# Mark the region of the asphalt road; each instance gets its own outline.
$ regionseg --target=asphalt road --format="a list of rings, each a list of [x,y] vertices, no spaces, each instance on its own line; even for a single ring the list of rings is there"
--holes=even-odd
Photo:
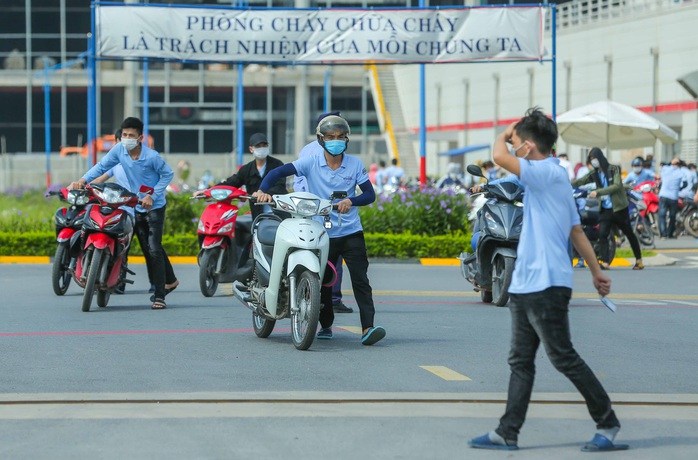
[[[455,267],[427,267],[416,264],[373,263],[369,269],[377,308],[376,323],[385,326],[388,337],[372,348],[359,345],[359,313],[337,315],[334,341],[316,341],[308,352],[296,351],[291,342],[288,320],[280,321],[269,339],[258,339],[251,330],[251,313],[230,295],[230,285],[222,285],[213,298],[204,298],[199,291],[196,265],[175,265],[181,286],[168,297],[168,310],[150,311],[144,265],[133,266],[139,277],[123,296],[112,296],[108,308],[84,313],[80,309],[82,290],[73,285],[63,298],[52,293],[49,265],[0,265],[0,355],[0,458],[338,458],[492,458],[492,453],[467,449],[466,440],[494,428],[503,408],[508,378],[507,358],[510,326],[508,309],[483,305]],[[575,271],[575,292],[570,311],[573,342],[613,397],[623,425],[619,441],[629,442],[633,448],[612,458],[696,458],[698,454],[698,368],[694,350],[698,349],[698,291],[692,252],[678,252],[678,264],[636,272],[623,268],[610,270],[618,313],[611,313],[597,300],[587,270]],[[578,447],[593,434],[593,425],[574,387],[554,369],[540,351],[533,405],[520,439],[522,449],[509,458],[578,458]],[[343,285],[346,304],[355,308],[348,276]]]

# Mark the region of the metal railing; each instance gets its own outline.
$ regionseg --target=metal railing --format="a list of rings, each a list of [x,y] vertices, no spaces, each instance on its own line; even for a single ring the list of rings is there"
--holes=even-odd
[[[696,4],[693,0],[573,0],[568,2],[557,5],[556,24],[558,33],[570,28],[578,27],[620,18],[626,18],[654,13]],[[551,18],[549,14],[546,19],[546,30],[550,29]]]

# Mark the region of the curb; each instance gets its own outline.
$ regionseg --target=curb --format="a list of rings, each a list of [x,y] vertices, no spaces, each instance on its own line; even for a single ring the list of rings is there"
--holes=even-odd
[[[460,266],[460,259],[454,258],[431,258],[409,259],[379,259],[370,259],[371,263],[407,263],[409,264],[418,263],[424,266]],[[0,256],[0,264],[48,264],[52,263],[52,257],[46,256]],[[656,256],[646,258],[643,260],[645,267],[658,266],[666,266],[675,264],[678,260],[660,253]],[[171,256],[170,260],[172,264],[181,265],[183,264],[194,265],[198,264],[196,256]],[[631,267],[634,263],[634,259],[616,258],[611,263],[611,267]],[[136,264],[145,264],[145,258],[142,256],[133,256],[129,258],[129,263]],[[573,264],[576,264],[577,259],[573,259]]]

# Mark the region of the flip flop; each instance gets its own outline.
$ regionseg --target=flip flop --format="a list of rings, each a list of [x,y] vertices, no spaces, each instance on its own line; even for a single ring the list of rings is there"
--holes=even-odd
[[[590,441],[581,448],[581,452],[604,452],[621,450],[625,450],[629,449],[629,445],[625,444],[615,444],[610,440],[604,436],[597,433],[591,441]]]
[[[474,448],[496,450],[506,450],[510,451],[514,450],[518,450],[518,446],[515,444],[497,444],[493,442],[490,438],[488,434],[478,437],[472,439],[468,441],[468,445]]]
[[[155,299],[152,304],[151,309],[155,310],[164,309],[166,308],[166,304],[164,300],[165,299]]]
[[[364,345],[372,345],[376,343],[385,337],[386,333],[385,329],[379,325],[375,327],[371,327],[367,333],[362,336],[361,343]]]
[[[166,295],[170,293],[175,290],[178,286],[179,285],[179,281],[177,279],[174,283],[167,285],[166,283],[165,288],[165,293]]]

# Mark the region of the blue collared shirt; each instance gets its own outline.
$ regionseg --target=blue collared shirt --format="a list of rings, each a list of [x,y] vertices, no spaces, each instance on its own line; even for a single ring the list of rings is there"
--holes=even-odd
[[[147,194],[139,191],[142,185],[154,188],[152,209],[158,209],[166,205],[165,192],[174,175],[172,168],[168,165],[158,152],[145,146],[141,143],[141,153],[138,160],[133,160],[126,149],[121,143],[117,143],[106,155],[103,159],[90,169],[82,178],[88,183],[105,173],[117,165],[121,164],[130,185],[129,190],[138,194],[139,198],[143,198]],[[139,204],[136,208],[136,212],[147,212]]]
[[[324,150],[317,140],[316,140],[303,147],[299,153],[298,158],[299,159],[314,155],[323,154]],[[304,176],[300,176],[296,175],[294,178],[293,191],[308,191],[308,187],[307,182]]]
[[[310,155],[292,162],[299,176],[305,176],[307,183],[308,191],[324,199],[328,199],[334,191],[347,191],[347,198],[356,197],[356,186],[369,180],[367,171],[361,160],[350,155],[344,154],[341,166],[333,171],[327,164],[325,155]],[[341,237],[353,234],[363,230],[358,212],[358,207],[352,206],[347,214],[341,214],[341,226],[338,220],[338,212],[331,212],[332,228],[328,229],[329,238]]]
[[[623,183],[625,184],[629,184],[633,187],[641,183],[648,181],[654,181],[654,173],[650,170],[646,169],[642,169],[639,174],[632,171],[628,173]]]
[[[573,191],[566,171],[558,165],[557,159],[551,157],[545,160],[536,161],[519,158],[520,172],[519,181],[525,189],[523,228],[517,250],[517,258],[509,292],[522,294],[538,292],[554,286],[573,288],[573,273],[568,252],[568,243],[572,227],[581,223],[573,197]]]
[[[678,201],[681,184],[684,180],[685,176],[683,171],[679,168],[676,168],[670,165],[665,165],[661,170],[660,174],[661,182],[661,186],[659,194],[659,198],[665,198]]]

